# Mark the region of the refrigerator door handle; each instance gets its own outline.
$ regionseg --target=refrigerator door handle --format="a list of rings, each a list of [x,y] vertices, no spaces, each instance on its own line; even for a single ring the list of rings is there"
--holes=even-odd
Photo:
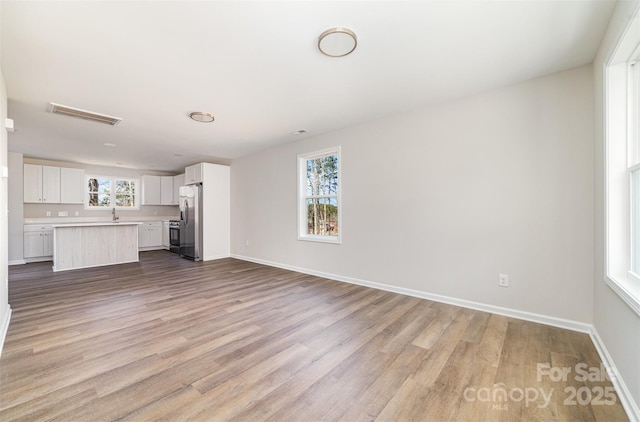
[[[185,199],[184,204],[184,217],[185,225],[188,225],[189,221],[189,208],[188,201],[189,200]]]

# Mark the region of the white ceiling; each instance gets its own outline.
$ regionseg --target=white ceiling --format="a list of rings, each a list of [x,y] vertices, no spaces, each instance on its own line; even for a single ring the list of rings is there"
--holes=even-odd
[[[9,97],[9,117],[14,119],[16,131],[9,134],[9,149],[33,157],[94,164],[171,171],[199,161],[224,162],[275,145],[295,141],[381,117],[507,85],[592,62],[614,7],[614,1],[352,1],[84,1],[2,1],[0,5],[1,23],[1,63]],[[358,35],[358,47],[352,55],[341,58],[324,57],[317,49],[317,37],[326,29],[338,26],[349,28]],[[123,118],[119,125],[113,126],[47,113],[49,101]],[[216,121],[209,124],[194,122],[187,115],[194,110],[214,113]],[[291,135],[298,129],[307,129],[306,135]],[[117,144],[115,148],[104,147],[105,143]]]

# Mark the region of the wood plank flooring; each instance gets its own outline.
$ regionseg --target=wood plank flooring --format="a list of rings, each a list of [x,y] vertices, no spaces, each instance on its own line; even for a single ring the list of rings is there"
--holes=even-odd
[[[140,263],[53,273],[48,262],[11,267],[9,299],[13,314],[0,362],[0,421],[38,421],[187,421],[623,421],[628,420],[609,381],[594,379],[601,362],[587,335],[453,306],[362,287],[232,259],[195,263],[165,251],[142,252]],[[566,380],[549,377],[564,368],[570,368]],[[579,376],[583,365],[594,375],[585,381]],[[543,375],[537,364],[549,366]]]

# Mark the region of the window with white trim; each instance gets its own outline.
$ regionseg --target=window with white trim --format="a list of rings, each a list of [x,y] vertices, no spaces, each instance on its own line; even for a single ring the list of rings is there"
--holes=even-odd
[[[628,86],[627,90],[628,94],[628,166],[630,189],[630,237],[631,241],[630,262],[630,270],[636,277],[640,277],[640,146],[638,134],[639,116],[640,110],[638,107],[640,102],[639,93],[639,79],[640,73],[638,69],[639,64],[637,51],[627,65]]]
[[[636,15],[629,23],[629,29],[618,43],[605,66],[604,92],[605,96],[604,113],[606,155],[605,156],[606,188],[605,190],[606,234],[605,282],[640,316],[640,69],[640,15]]]
[[[330,149],[298,155],[298,239],[303,240],[308,240],[333,243],[341,243],[341,228],[340,219],[341,215],[340,200],[340,146]]]
[[[135,210],[139,209],[138,190],[139,180],[134,178],[126,178],[107,176],[87,176],[85,193],[86,197],[85,204],[85,208],[91,210],[100,210],[116,208],[126,210],[126,209]]]

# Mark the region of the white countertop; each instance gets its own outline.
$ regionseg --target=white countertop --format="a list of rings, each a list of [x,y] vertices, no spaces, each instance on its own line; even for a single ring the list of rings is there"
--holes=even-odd
[[[104,222],[82,223],[74,223],[54,224],[50,225],[54,228],[75,227],[81,227],[102,226],[118,226],[133,225],[137,225],[144,224],[141,222],[130,222],[126,221],[120,222],[116,222],[110,221],[112,222]]]
[[[89,224],[98,223],[109,223],[113,224],[112,217],[45,217],[43,218],[26,218],[22,221],[25,225],[32,224],[51,224],[60,225],[85,223]],[[180,218],[176,216],[143,216],[138,217],[120,217],[118,225],[126,222],[139,224],[143,222],[156,221],[162,221],[177,220]]]

